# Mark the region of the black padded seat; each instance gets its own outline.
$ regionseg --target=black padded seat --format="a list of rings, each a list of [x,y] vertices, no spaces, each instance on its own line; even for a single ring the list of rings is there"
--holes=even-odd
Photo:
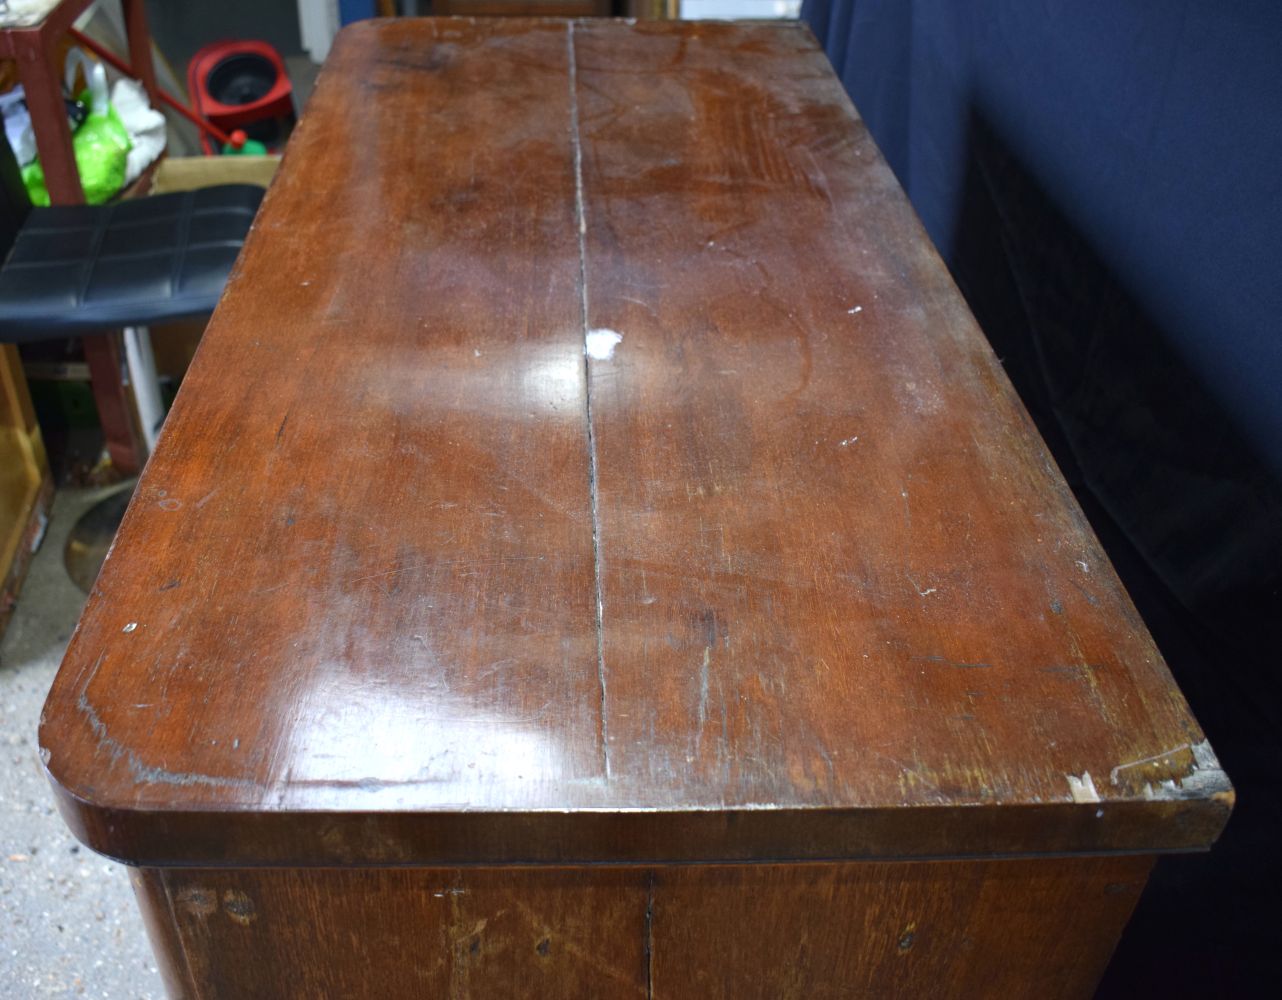
[[[0,341],[27,342],[209,314],[214,309],[265,192],[252,185],[226,185],[148,197],[99,206],[59,206],[27,210],[0,271]]]

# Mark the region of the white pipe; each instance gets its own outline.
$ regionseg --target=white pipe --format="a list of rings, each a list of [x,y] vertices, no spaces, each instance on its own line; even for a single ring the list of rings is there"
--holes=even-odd
[[[153,451],[165,413],[149,332],[146,327],[125,327],[123,331],[127,367],[135,398],[145,443],[149,454]]]

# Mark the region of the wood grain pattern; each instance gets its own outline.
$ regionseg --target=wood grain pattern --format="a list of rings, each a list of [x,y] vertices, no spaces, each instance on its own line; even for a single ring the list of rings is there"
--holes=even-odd
[[[710,867],[687,867],[656,873],[651,910],[651,997],[752,997],[791,1000],[849,997],[997,997],[1062,998],[1091,997],[1145,883],[1153,859],[1132,857],[1046,861]]]
[[[149,870],[135,880],[145,911],[159,915],[149,927],[172,998],[405,997],[709,998],[948,997],[1089,997],[1144,883],[1151,858],[1117,858],[1024,862],[715,866],[656,870],[608,868],[268,870]]]
[[[195,361],[50,695],[40,739],[66,818],[92,847],[137,864],[419,864],[913,857],[1206,848],[1224,824],[1233,794],[1153,644],[896,184],[808,33],[794,26],[447,20],[365,22],[340,36]]]

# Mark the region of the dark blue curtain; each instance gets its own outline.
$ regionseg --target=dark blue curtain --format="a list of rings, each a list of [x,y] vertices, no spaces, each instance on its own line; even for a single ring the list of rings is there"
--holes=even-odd
[[[1160,867],[1105,984],[1105,995],[1244,996],[1282,981],[1282,926],[1263,887],[1282,885],[1276,845],[1282,837],[1282,719],[1278,652],[1282,647],[1282,77],[1282,4],[1276,0],[1036,2],[1025,0],[806,0],[802,10],[941,252],[1105,543],[1239,790],[1238,808],[1222,843],[1207,858],[1178,860]]]

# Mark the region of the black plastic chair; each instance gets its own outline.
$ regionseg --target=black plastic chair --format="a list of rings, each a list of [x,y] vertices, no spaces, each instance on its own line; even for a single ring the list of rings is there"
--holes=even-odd
[[[32,207],[15,156],[0,132],[0,342],[21,343],[103,333],[124,327],[136,350],[144,350],[150,367],[150,341],[137,331],[152,324],[208,314],[215,307],[263,196],[263,189],[250,185],[226,185],[98,205]],[[74,528],[64,556],[69,573],[82,589],[88,592],[123,515],[130,491],[126,490],[93,507]],[[164,416],[152,366],[149,378],[134,370],[135,393],[149,446]]]
[[[128,200],[103,205],[32,207],[22,183],[18,165],[6,141],[0,136],[0,294],[0,342],[23,343],[204,315],[213,310],[263,197],[263,189],[249,185],[227,185]]]

